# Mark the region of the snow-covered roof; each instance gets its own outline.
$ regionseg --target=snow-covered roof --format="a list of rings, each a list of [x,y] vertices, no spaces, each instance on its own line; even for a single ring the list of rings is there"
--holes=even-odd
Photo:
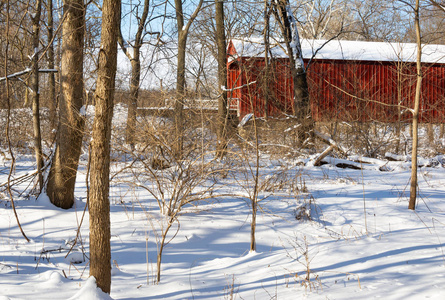
[[[333,40],[329,41],[323,40],[313,40],[303,39],[301,42],[303,58],[308,59],[312,58],[315,53],[314,59],[349,60],[374,61],[395,61],[416,62],[417,45],[413,43],[398,43],[376,42]],[[236,52],[234,58],[239,57],[264,57],[264,43],[262,39],[251,39],[247,40],[233,39],[232,42]],[[422,45],[422,62],[429,63],[445,63],[445,45]],[[287,57],[286,50],[284,44],[275,43],[271,42],[271,52],[273,57]]]

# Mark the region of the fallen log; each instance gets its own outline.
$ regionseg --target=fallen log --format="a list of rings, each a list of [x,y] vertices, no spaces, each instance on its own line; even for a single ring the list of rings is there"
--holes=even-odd
[[[314,133],[316,137],[325,143],[329,145],[334,147],[340,154],[346,157],[347,157],[347,155],[346,151],[331,138],[319,132],[314,130]]]
[[[322,165],[321,162],[335,147],[334,145],[331,145],[321,153],[315,160],[313,164],[314,166],[318,166]]]

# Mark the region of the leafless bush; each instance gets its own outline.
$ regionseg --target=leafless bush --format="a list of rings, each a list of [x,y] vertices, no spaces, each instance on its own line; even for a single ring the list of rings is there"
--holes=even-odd
[[[12,148],[20,153],[24,154],[28,153],[31,154],[34,150],[33,145],[32,112],[30,108],[11,109],[10,135]],[[46,108],[41,110],[42,118],[42,126],[43,128],[42,133],[43,145],[49,146],[52,143],[51,138],[53,136],[47,125],[46,118],[47,112]],[[0,110],[0,122],[6,123],[6,110]],[[0,145],[7,145],[6,137],[3,133],[0,138]]]
[[[234,274],[233,276],[232,274],[231,280],[227,279],[227,285],[224,289],[224,299],[231,300],[235,300],[238,293],[239,287],[236,287],[235,278]]]
[[[312,154],[321,149],[318,145],[314,144],[313,141],[306,141],[305,143],[301,143],[298,139],[298,132],[297,130],[300,125],[297,120],[291,117],[284,117],[282,118],[257,118],[256,120],[257,132],[259,140],[259,148],[262,153],[267,153],[273,158],[293,158],[310,154]],[[254,139],[255,130],[253,122],[249,121],[243,126],[238,129],[240,137],[247,141],[253,141]]]
[[[317,272],[311,269],[311,262],[315,257],[317,253],[314,254],[310,253],[309,243],[305,234],[300,241],[296,235],[295,241],[289,241],[293,249],[292,253],[286,249],[287,255],[288,257],[297,261],[304,267],[304,271],[300,272],[295,272],[293,276],[294,280],[302,286],[307,290],[312,291],[316,291],[322,288],[322,283],[320,277],[315,273]]]
[[[215,181],[211,180],[213,175],[219,173],[211,159],[212,155],[213,144],[209,142],[211,135],[204,126],[199,127],[199,122],[190,122],[187,131],[183,155],[180,161],[176,159],[172,149],[173,141],[173,124],[169,118],[158,116],[147,116],[140,120],[138,131],[138,143],[134,150],[123,147],[124,152],[129,158],[122,169],[114,176],[115,181],[130,185],[148,192],[156,203],[157,209],[153,210],[151,205],[147,206],[141,202],[138,203],[145,213],[148,221],[154,233],[157,245],[157,282],[160,282],[162,254],[165,246],[175,237],[180,226],[180,215],[194,211],[199,211],[199,204],[212,198],[215,185]],[[175,227],[177,231],[170,236],[169,231]]]
[[[306,195],[303,197],[297,202],[297,206],[295,209],[294,214],[296,219],[298,220],[305,221],[320,220],[321,214],[322,213],[320,208],[316,203],[314,197],[311,195]]]
[[[383,157],[386,152],[397,153],[406,153],[409,151],[408,146],[410,138],[407,127],[402,126],[400,133],[397,132],[395,124],[390,123],[368,122],[332,122],[330,123],[318,123],[318,130],[338,141],[343,148],[347,150],[348,154],[356,154],[374,158]]]

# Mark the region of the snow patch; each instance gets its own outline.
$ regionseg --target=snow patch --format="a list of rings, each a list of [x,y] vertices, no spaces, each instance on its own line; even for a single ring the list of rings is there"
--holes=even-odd
[[[77,264],[81,264],[81,263],[85,262],[85,258],[83,253],[79,252],[75,251],[77,252],[71,252],[65,259],[67,263]]]
[[[111,296],[105,293],[99,288],[97,287],[96,283],[96,279],[93,277],[89,277],[82,288],[73,296],[67,300],[112,300]]]
[[[42,191],[42,192],[37,199],[37,203],[42,206],[48,208],[53,208],[55,207],[51,202],[46,192]]]
[[[40,278],[44,280],[45,281],[41,284],[46,288],[50,288],[59,287],[63,284],[69,280],[65,278],[58,272],[54,271],[48,271],[41,274]]]

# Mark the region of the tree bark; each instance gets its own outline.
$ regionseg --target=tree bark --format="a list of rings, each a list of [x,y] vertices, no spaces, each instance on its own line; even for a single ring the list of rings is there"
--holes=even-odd
[[[417,70],[417,77],[413,116],[412,125],[412,156],[411,175],[410,192],[409,209],[415,210],[417,194],[417,186],[418,182],[417,177],[417,165],[418,131],[418,119],[420,102],[421,92],[421,87],[423,74],[422,73],[421,58],[422,52],[421,45],[420,22],[420,18],[419,9],[420,5],[419,0],[416,0],[415,9],[414,8],[415,20],[416,39],[417,47],[417,60],[416,64]]]
[[[140,18],[138,18],[138,27],[132,48],[133,50],[133,55],[129,52],[125,45],[121,30],[119,29],[118,41],[122,50],[130,60],[132,69],[131,71],[130,88],[130,102],[128,106],[127,124],[126,131],[126,142],[133,148],[135,141],[135,132],[137,117],[137,105],[139,93],[141,72],[140,53],[140,49],[143,43],[143,33],[148,15],[149,5],[149,0],[145,0],[142,14]]]
[[[271,80],[270,75],[269,53],[270,49],[270,14],[271,12],[270,7],[269,0],[265,0],[264,7],[264,25],[263,36],[265,48],[264,64],[264,77],[262,81],[262,86],[264,97],[264,117],[268,118],[270,97],[269,80]]]
[[[48,42],[48,69],[54,69],[55,65],[53,38],[54,34],[53,33],[53,4],[52,0],[47,0],[47,12],[48,34],[47,38]],[[48,96],[49,100],[48,104],[49,112],[49,117],[50,125],[51,129],[55,129],[57,124],[56,109],[57,105],[56,104],[55,73],[49,73],[48,81],[49,89],[49,94]]]
[[[56,147],[48,179],[47,189],[47,193],[52,203],[58,207],[67,209],[73,206],[74,202],[74,191],[79,158],[81,152],[83,132],[85,122],[83,117],[80,112],[83,102],[84,93],[83,72],[83,54],[85,22],[85,8],[83,0],[66,0],[64,6],[65,20],[62,26],[63,34],[61,77],[60,75],[61,85],[60,114],[56,141]]]
[[[218,79],[219,87],[218,110],[218,120],[216,157],[220,158],[224,157],[227,149],[227,131],[228,121],[227,98],[227,66],[226,41],[224,21],[224,2],[221,0],[215,0],[215,13],[216,33],[216,37],[218,52]]]
[[[174,158],[178,160],[182,158],[184,127],[184,119],[183,112],[185,96],[185,88],[186,82],[185,73],[186,65],[185,67],[186,48],[188,33],[190,27],[202,6],[203,0],[200,0],[194,12],[186,24],[185,24],[182,5],[182,0],[175,0],[175,5],[176,17],[178,32],[178,44],[177,67],[176,97],[174,108],[175,130],[175,138],[173,148]]]
[[[95,116],[93,128],[91,147],[90,197],[89,202],[90,228],[90,275],[96,278],[97,286],[106,293],[110,293],[111,287],[111,276],[110,219],[109,188],[110,154],[111,123],[112,119],[117,59],[117,40],[120,22],[121,0],[103,0],[102,19],[101,44],[99,54],[99,62],[95,101]]]
[[[293,84],[294,99],[293,108],[294,114],[303,126],[300,126],[298,130],[298,136],[300,141],[302,141],[309,136],[309,132],[313,129],[313,123],[311,117],[311,112],[309,99],[309,95],[306,72],[303,61],[296,21],[292,14],[289,4],[289,0],[279,0],[275,2],[276,8],[276,12],[275,14],[280,21],[280,25],[284,38],[289,58],[290,68]]]
[[[130,102],[128,106],[127,124],[126,131],[126,142],[132,147],[134,147],[135,141],[135,132],[137,117],[137,105],[139,93],[140,77],[141,70],[140,57],[140,47],[134,47],[134,56],[131,62],[132,72],[131,70],[130,91]]]
[[[177,67],[176,96],[174,108],[175,132],[175,139],[173,149],[175,158],[178,159],[182,158],[184,124],[183,115],[183,111],[185,95],[185,56],[187,36],[187,32],[184,32],[184,20],[182,6],[182,0],[175,0],[176,17],[177,21],[178,33],[178,44]]]
[[[32,22],[32,29],[33,33],[32,35],[33,53],[31,63],[32,74],[30,79],[30,83],[32,99],[33,122],[34,144],[38,176],[39,192],[43,191],[43,176],[42,172],[43,166],[43,161],[41,137],[40,118],[40,110],[39,79],[38,55],[40,31],[40,23],[42,0],[36,0],[35,13],[31,16]]]

